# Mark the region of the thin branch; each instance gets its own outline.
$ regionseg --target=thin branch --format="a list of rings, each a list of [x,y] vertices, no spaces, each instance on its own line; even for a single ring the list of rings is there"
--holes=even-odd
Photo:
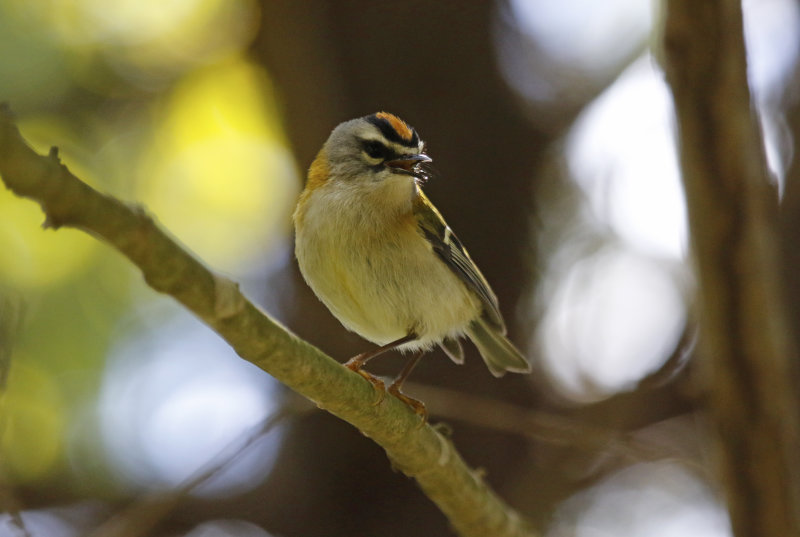
[[[17,296],[9,296],[0,294],[0,445],[2,445],[8,423],[7,412],[3,412],[5,408],[5,398],[12,362],[12,354],[15,340],[21,329],[22,323],[23,301]],[[0,513],[7,513],[10,518],[11,525],[16,528],[19,535],[23,537],[31,537],[21,514],[23,506],[17,497],[13,486],[8,476],[8,469],[4,459],[0,458]]]
[[[153,528],[172,511],[193,491],[218,474],[273,429],[287,419],[312,410],[313,406],[304,399],[305,404],[287,400],[282,407],[236,439],[234,443],[226,448],[211,461],[174,489],[149,493],[137,499],[124,509],[116,513],[90,533],[88,537],[141,537],[151,534]]]
[[[709,414],[717,435],[719,467],[736,537],[780,537],[800,534],[800,404],[797,393],[796,351],[793,347],[781,284],[777,244],[777,195],[769,181],[761,135],[749,93],[740,0],[668,0],[666,6],[664,33],[665,69],[675,102],[684,188],[686,192],[692,244],[699,285],[699,309],[701,357],[698,363],[708,400]]]
[[[7,381],[11,368],[12,353],[15,341],[21,330],[24,308],[24,303],[18,295],[14,294],[7,294],[0,290],[0,398],[4,394],[7,388]]]
[[[632,462],[657,460],[679,456],[675,451],[657,443],[639,439],[633,433],[616,431],[556,414],[534,410],[496,399],[445,388],[410,382],[406,384],[407,390],[428,403],[432,413],[443,418],[457,420],[491,430],[518,435],[529,440],[568,446],[595,453],[618,455]]]
[[[286,330],[242,295],[237,284],[207,269],[160,229],[141,207],[132,207],[112,197],[98,192],[82,182],[60,163],[55,147],[47,158],[36,154],[22,138],[6,105],[0,108],[0,173],[6,186],[16,194],[39,202],[46,216],[45,227],[68,226],[83,230],[105,241],[122,253],[140,269],[146,282],[155,290],[172,296],[227,341],[240,356],[256,365],[319,406],[353,425],[384,448],[395,466],[417,481],[425,493],[445,514],[454,528],[463,536],[530,536],[535,534],[524,519],[500,499],[482,480],[479,473],[469,468],[448,439],[429,426],[420,427],[419,417],[394,397],[387,396],[380,405],[374,405],[374,388],[361,377]]]

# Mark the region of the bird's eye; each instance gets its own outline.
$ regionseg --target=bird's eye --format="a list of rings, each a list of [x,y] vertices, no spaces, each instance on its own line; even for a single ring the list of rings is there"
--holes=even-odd
[[[387,153],[387,149],[384,145],[377,141],[365,141],[363,145],[363,149],[366,154],[371,158],[376,159],[384,159]]]

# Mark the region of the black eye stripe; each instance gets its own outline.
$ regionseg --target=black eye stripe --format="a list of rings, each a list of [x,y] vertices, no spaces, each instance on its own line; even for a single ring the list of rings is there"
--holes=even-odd
[[[361,140],[362,150],[370,157],[375,159],[390,160],[400,157],[399,154],[379,141],[377,140]]]
[[[365,153],[372,158],[378,159],[379,158],[384,158],[387,149],[384,145],[377,141],[371,140],[367,140],[362,142],[362,147]]]

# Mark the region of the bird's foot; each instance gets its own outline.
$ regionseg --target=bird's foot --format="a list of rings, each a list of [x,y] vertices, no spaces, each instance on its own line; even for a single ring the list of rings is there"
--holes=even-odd
[[[377,393],[376,399],[373,403],[373,406],[376,406],[382,402],[386,394],[386,390],[385,383],[377,377],[362,369],[363,364],[362,355],[357,355],[349,360],[344,364],[347,368],[363,377],[366,380],[371,383]]]
[[[419,427],[422,427],[427,421],[428,414],[424,403],[405,394],[400,391],[400,385],[395,382],[390,385],[387,391],[392,395],[397,398],[411,408],[421,419]]]

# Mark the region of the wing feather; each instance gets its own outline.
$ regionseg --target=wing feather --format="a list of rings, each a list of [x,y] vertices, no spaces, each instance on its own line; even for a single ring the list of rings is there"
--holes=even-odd
[[[506,334],[506,328],[499,309],[497,298],[484,277],[452,230],[448,226],[439,212],[430,202],[421,190],[417,189],[418,195],[415,201],[415,214],[418,226],[421,232],[431,245],[434,251],[442,260],[480,299],[484,307],[484,316],[491,325],[502,334]]]

